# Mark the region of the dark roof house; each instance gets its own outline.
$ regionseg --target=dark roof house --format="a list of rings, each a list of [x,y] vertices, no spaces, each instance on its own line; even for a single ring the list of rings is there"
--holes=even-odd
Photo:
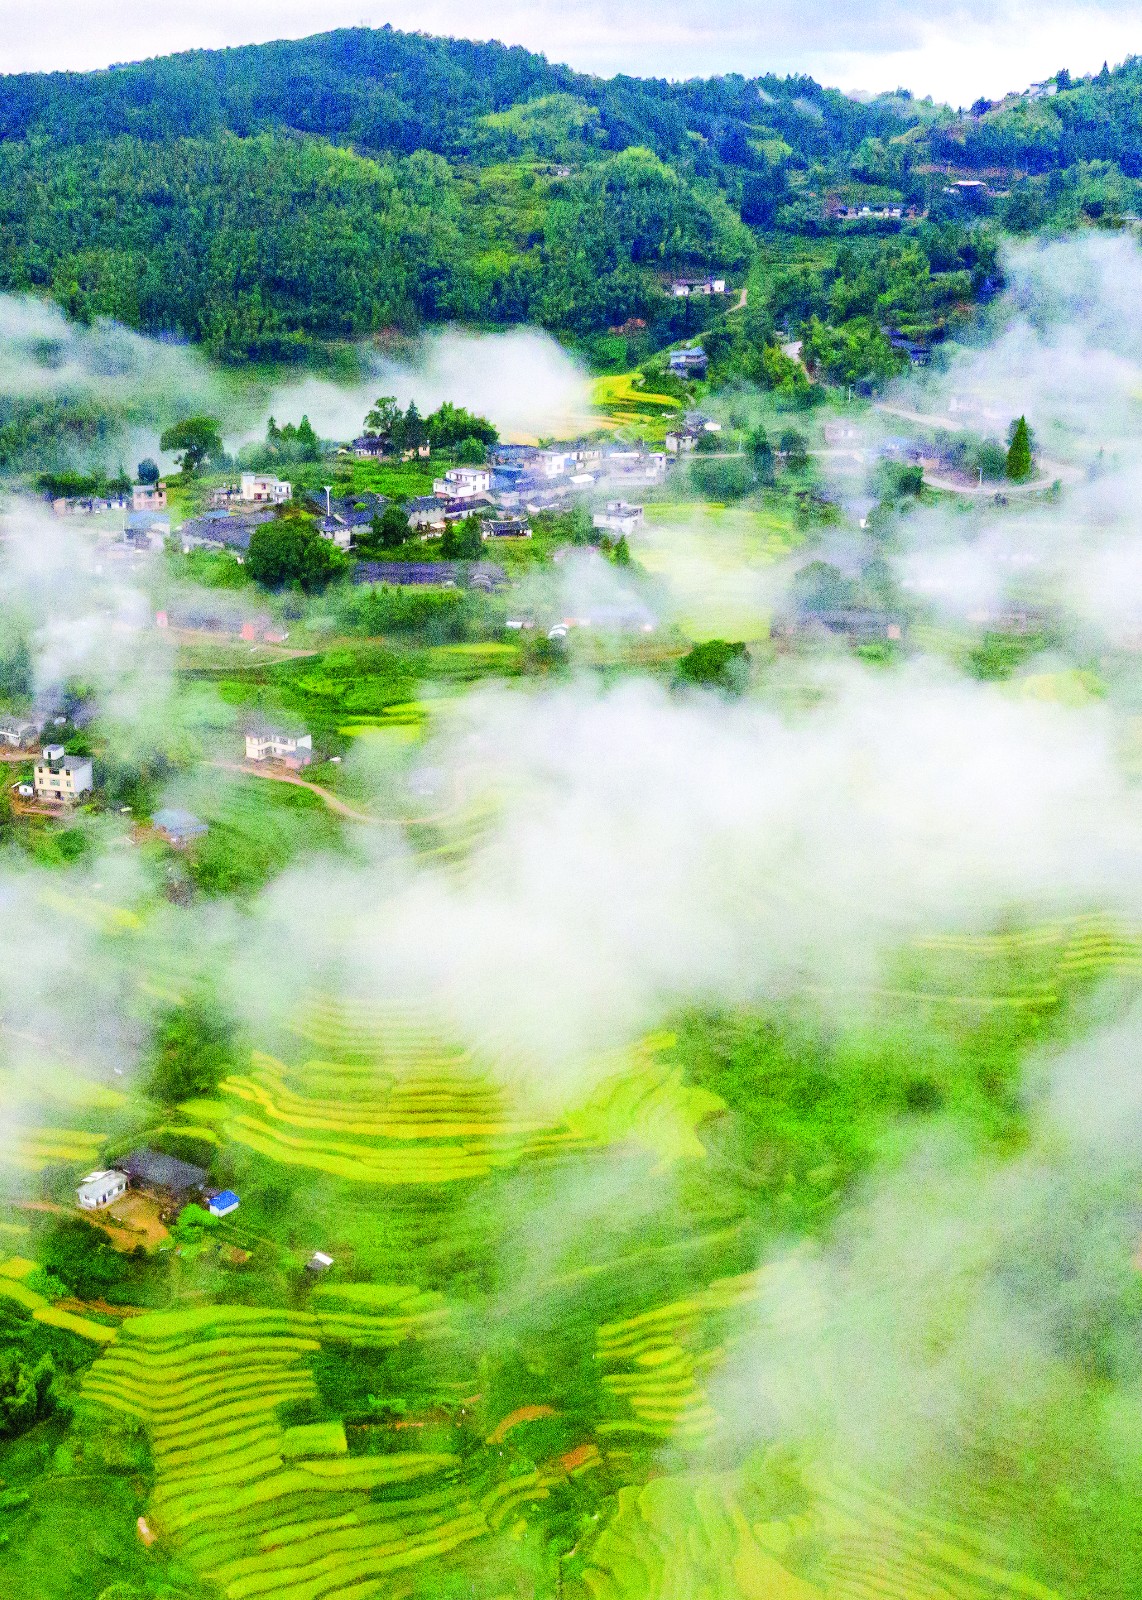
[[[205,1169],[154,1150],[145,1149],[131,1153],[117,1163],[118,1169],[126,1173],[135,1185],[142,1187],[161,1190],[177,1197],[202,1190],[208,1176]]]

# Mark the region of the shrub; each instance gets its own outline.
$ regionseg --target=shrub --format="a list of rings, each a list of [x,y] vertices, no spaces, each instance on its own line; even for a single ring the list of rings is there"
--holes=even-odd
[[[740,694],[748,679],[750,657],[745,643],[720,640],[710,640],[694,646],[678,664],[678,677],[681,682],[695,686],[715,688]]]
[[[693,487],[706,499],[725,503],[743,498],[755,488],[757,480],[752,467],[745,458],[696,460],[691,463],[690,476]]]

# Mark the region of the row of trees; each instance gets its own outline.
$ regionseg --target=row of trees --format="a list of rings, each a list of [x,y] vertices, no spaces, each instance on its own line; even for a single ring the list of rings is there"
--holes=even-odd
[[[498,442],[499,433],[490,421],[445,401],[434,413],[423,418],[413,400],[403,412],[394,396],[381,396],[375,402],[365,418],[365,436],[377,439],[396,454],[417,450],[427,444],[435,451],[450,451],[461,461],[483,461],[490,448]]]

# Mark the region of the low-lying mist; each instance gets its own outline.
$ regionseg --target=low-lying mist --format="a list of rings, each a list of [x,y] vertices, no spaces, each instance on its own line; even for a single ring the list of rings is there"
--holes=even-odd
[[[220,367],[192,345],[142,335],[103,318],[88,326],[71,321],[56,304],[32,296],[0,295],[0,390],[13,401],[60,401],[97,408],[104,422],[101,437],[70,445],[77,466],[132,467],[147,454],[171,470],[174,461],[159,454],[160,433],[181,417],[206,413],[219,418],[228,448],[264,437],[268,418],[297,423],[305,414],[321,438],[352,440],[378,395],[393,394],[405,408],[413,400],[425,415],[447,400],[491,419],[505,438],[568,437],[591,427],[590,384],[582,367],[549,334],[524,327],[493,334],[451,328],[401,340],[388,350],[365,344],[347,353],[353,377]]]

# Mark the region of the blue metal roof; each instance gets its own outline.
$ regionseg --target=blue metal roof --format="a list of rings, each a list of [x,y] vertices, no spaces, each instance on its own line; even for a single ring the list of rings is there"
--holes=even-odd
[[[211,1197],[209,1205],[212,1210],[226,1211],[236,1208],[239,1204],[239,1198],[233,1191],[225,1190]]]

